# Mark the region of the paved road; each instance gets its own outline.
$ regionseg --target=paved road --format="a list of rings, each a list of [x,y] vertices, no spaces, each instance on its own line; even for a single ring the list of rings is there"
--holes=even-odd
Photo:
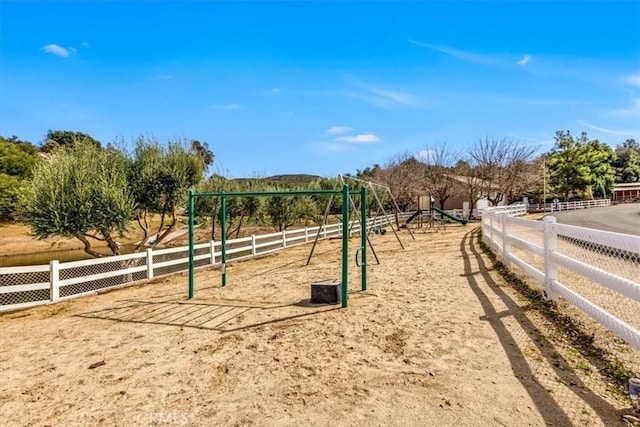
[[[640,203],[630,203],[615,206],[557,212],[553,213],[559,223],[574,225],[578,226],[634,235],[640,235]]]

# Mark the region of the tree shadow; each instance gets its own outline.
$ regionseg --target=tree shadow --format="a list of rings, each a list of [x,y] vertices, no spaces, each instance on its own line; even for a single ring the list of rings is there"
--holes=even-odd
[[[530,364],[514,336],[507,326],[506,319],[513,319],[536,347],[553,371],[559,381],[566,385],[571,392],[592,409],[605,425],[612,425],[613,420],[617,420],[617,425],[625,425],[620,418],[621,412],[592,391],[568,365],[566,360],[556,351],[554,346],[524,314],[522,308],[498,286],[489,273],[485,260],[478,248],[478,234],[476,229],[465,234],[460,247],[464,262],[464,274],[468,281],[470,287],[478,299],[485,313],[481,320],[487,321],[493,329],[509,360],[515,377],[520,381],[544,419],[547,425],[570,425],[574,424],[560,402],[562,396],[555,397],[546,387],[537,380]],[[489,288],[508,309],[498,311],[480,282],[486,283]],[[471,264],[472,258],[478,264],[478,271],[473,271]]]

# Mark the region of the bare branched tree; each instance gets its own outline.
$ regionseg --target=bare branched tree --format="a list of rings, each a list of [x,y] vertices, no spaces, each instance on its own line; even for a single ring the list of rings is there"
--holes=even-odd
[[[534,147],[524,145],[520,141],[506,138],[500,139],[485,138],[477,141],[471,148],[469,156],[478,167],[483,186],[483,190],[492,206],[498,205],[506,196],[510,194],[519,181],[523,180],[526,174],[525,164],[529,162],[535,151]]]
[[[472,158],[468,161],[462,160],[458,161],[455,168],[457,179],[456,191],[459,191],[465,195],[469,203],[470,209],[468,215],[468,219],[471,220],[477,203],[483,196],[483,181],[480,175],[480,170]]]
[[[438,199],[441,209],[444,209],[446,201],[455,194],[456,183],[457,183],[455,175],[454,168],[459,158],[459,154],[452,150],[447,144],[443,143],[433,147],[426,146],[420,156],[421,160],[425,165],[425,181],[427,191]]]
[[[395,155],[380,171],[376,180],[388,186],[393,194],[400,209],[404,212],[410,207],[417,203],[418,196],[422,194],[426,191],[424,178],[425,174],[424,170],[425,166],[422,162],[418,161],[415,156],[408,153],[404,153]]]

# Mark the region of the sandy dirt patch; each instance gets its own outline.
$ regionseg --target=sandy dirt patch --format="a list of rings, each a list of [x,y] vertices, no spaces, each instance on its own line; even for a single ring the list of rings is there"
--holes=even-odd
[[[630,410],[581,356],[563,343],[551,326],[528,308],[490,267],[490,261],[480,251],[473,226],[451,226],[445,231],[415,234],[415,242],[404,234],[405,250],[401,249],[392,233],[371,236],[381,264],[370,262],[368,291],[361,292],[357,268],[351,264],[349,307],[309,304],[311,280],[340,277],[340,240],[321,241],[310,266],[304,267],[311,246],[299,246],[265,258],[233,264],[228,268],[228,287],[220,288],[220,270],[200,270],[196,276],[196,299],[187,300],[187,275],[166,276],[153,283],[1,316],[2,344],[0,348],[0,425],[128,425],[385,426],[609,426],[624,425],[621,416]]]

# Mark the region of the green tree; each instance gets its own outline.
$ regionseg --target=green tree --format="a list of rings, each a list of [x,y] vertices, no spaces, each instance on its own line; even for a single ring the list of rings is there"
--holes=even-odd
[[[201,161],[203,166],[203,170],[206,172],[211,165],[212,165],[214,160],[214,156],[213,152],[209,148],[208,143],[197,140],[191,140],[191,146],[192,150],[197,154]]]
[[[4,138],[0,136],[0,220],[6,220],[12,218],[16,208],[17,197],[22,181],[30,176],[33,169],[39,161],[38,150],[31,143],[19,140],[14,136],[10,138]]]
[[[68,147],[73,145],[78,142],[85,142],[95,146],[97,148],[101,148],[101,143],[89,135],[81,132],[53,130],[49,130],[41,147],[41,152],[49,153],[58,147]]]
[[[588,172],[582,164],[581,153],[580,149],[587,141],[587,135],[583,132],[579,138],[575,139],[570,133],[570,131],[557,131],[555,135],[555,145],[547,157],[547,166],[549,170],[549,184],[554,191],[563,195],[565,200],[569,199],[569,194],[576,191],[585,191],[587,184],[587,180],[586,176]]]
[[[226,219],[227,227],[226,238],[234,234],[239,237],[242,227],[249,221],[259,222],[263,214],[263,199],[258,197],[228,197],[227,202]],[[241,182],[230,180],[220,175],[216,174],[203,181],[197,188],[198,192],[237,192],[258,191],[261,189],[260,185],[251,180]],[[221,215],[221,208],[220,197],[201,197],[195,199],[195,205],[196,215],[200,220],[211,219],[211,239],[216,239],[216,228],[220,225]]]
[[[15,212],[20,188],[22,181],[19,177],[5,174],[0,174],[0,220],[7,220],[12,218]]]
[[[307,219],[315,221],[318,217],[318,206],[310,196],[279,196],[277,197],[268,197],[266,204],[266,211],[271,225],[278,231],[282,231],[304,219]]]
[[[356,175],[357,178],[360,179],[367,181],[371,181],[371,180],[375,179],[380,172],[381,168],[379,164],[375,164],[371,167],[367,167],[363,170],[357,170]]]
[[[38,161],[38,151],[36,147],[27,142],[18,140],[15,136],[7,139],[0,136],[0,174],[4,174],[24,178],[28,177]]]
[[[640,144],[633,139],[627,139],[624,143],[616,147],[615,151],[616,157],[613,163],[616,175],[616,182],[621,183],[631,183],[640,181]]]
[[[120,254],[116,238],[123,235],[134,212],[134,200],[127,185],[126,158],[122,153],[116,150],[103,151],[91,143],[80,141],[65,149],[61,148],[53,150],[49,160],[38,165],[19,196],[18,207],[20,218],[30,226],[39,238],[46,238],[51,236],[74,237],[83,242],[85,252],[93,256],[103,256],[91,248],[92,241],[105,241],[113,254]]]
[[[587,178],[587,187],[585,193],[586,197],[607,198],[611,193],[615,180],[615,170],[612,165],[615,159],[615,153],[610,146],[597,140],[591,140],[582,147],[584,162],[589,171]]]
[[[563,194],[566,201],[570,194],[580,194],[584,197],[589,197],[595,194],[602,196],[610,191],[615,177],[615,171],[611,165],[615,156],[613,150],[607,145],[596,140],[590,141],[584,131],[579,138],[574,138],[569,131],[556,131],[554,147],[548,155],[547,163],[550,174],[550,186],[558,193]]]
[[[160,214],[160,221],[155,232],[156,237],[151,246],[156,247],[177,225],[178,208],[185,205],[188,190],[194,187],[202,180],[205,166],[199,155],[185,141],[179,140],[171,141],[165,145],[160,144],[156,139],[140,137],[136,142],[136,146],[130,164],[128,174],[129,183],[135,198],[137,210],[136,219],[143,232],[144,237],[138,248],[143,246],[152,232],[148,216],[153,213]]]

